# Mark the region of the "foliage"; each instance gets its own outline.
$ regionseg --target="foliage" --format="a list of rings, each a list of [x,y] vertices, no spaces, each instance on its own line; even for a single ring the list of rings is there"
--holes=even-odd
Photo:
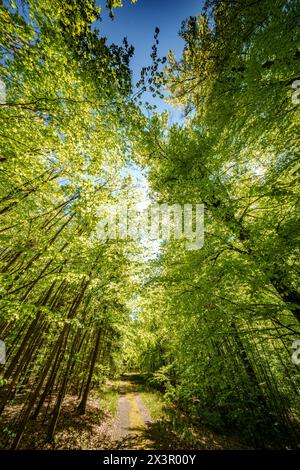
[[[172,240],[162,245],[157,267],[145,281],[144,302],[140,336],[151,335],[152,342],[140,342],[140,365],[153,374],[152,382],[168,383],[167,396],[199,419],[220,430],[238,430],[257,446],[265,446],[273,438],[295,442],[299,418],[299,369],[290,361],[291,342],[299,336],[300,307],[299,284],[299,141],[299,107],[291,100],[293,80],[299,79],[299,31],[297,24],[300,3],[262,0],[258,2],[208,1],[200,16],[186,20],[182,25],[181,35],[185,42],[182,58],[177,62],[171,52],[165,72],[165,83],[171,102],[184,107],[186,115],[183,125],[169,126],[165,115],[154,115],[135,147],[137,162],[149,166],[149,181],[158,201],[166,203],[203,203],[205,207],[205,241],[202,250],[188,252],[181,241]],[[172,385],[165,372],[172,369]]]
[[[176,61],[171,51],[163,74],[157,49],[159,29],[155,30],[150,66],[143,68],[136,89],[132,86],[130,60],[134,51],[125,38],[122,46],[107,44],[93,24],[102,12],[92,0],[62,2],[41,0],[0,3],[0,77],[6,87],[5,101],[0,103],[0,158],[2,175],[0,189],[1,240],[0,331],[8,352],[1,380],[1,413],[21,401],[23,407],[16,421],[5,431],[10,447],[19,448],[30,418],[45,420],[48,440],[53,440],[65,396],[69,390],[79,395],[78,413],[84,413],[89,391],[103,386],[106,379],[128,369],[138,369],[147,375],[148,381],[165,392],[167,400],[197,423],[206,423],[218,431],[242,433],[255,447],[267,447],[276,439],[280,446],[296,446],[299,432],[299,367],[291,362],[291,342],[299,336],[300,307],[299,280],[299,106],[292,101],[293,83],[299,79],[299,2],[295,0],[224,1],[208,0],[200,16],[184,21],[180,32],[185,44],[181,59]],[[127,240],[99,240],[95,232],[102,215],[97,210],[102,204],[134,203],[138,196],[124,170],[133,161],[147,170],[152,200],[169,204],[201,203],[205,204],[205,242],[202,250],[186,251],[183,240],[170,240],[162,244],[156,256],[149,260],[143,245]],[[148,86],[153,95],[163,97],[162,83],[168,92],[170,101],[185,110],[182,123],[170,126],[167,113],[156,114],[150,103],[142,104],[142,97]],[[107,1],[111,13],[123,2]]]

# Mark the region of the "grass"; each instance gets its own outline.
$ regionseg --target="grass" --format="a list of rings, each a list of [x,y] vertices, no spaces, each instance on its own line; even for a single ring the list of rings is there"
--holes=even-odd
[[[104,411],[108,413],[113,417],[115,417],[117,412],[117,408],[119,396],[119,381],[107,381],[101,388],[101,389],[96,392],[96,396],[100,402],[100,408]]]
[[[205,426],[199,423],[194,423],[190,415],[178,407],[175,403],[171,403],[166,400],[161,392],[151,387],[145,380],[143,376],[134,378],[134,374],[132,378],[135,385],[135,389],[140,395],[152,418],[160,432],[161,436],[167,435],[169,439],[174,440],[174,446],[178,445],[180,448],[203,449],[235,449],[240,448],[241,444],[238,439],[217,433],[210,430]]]
[[[128,374],[122,377],[122,381],[126,381],[126,395],[131,405],[131,413],[130,417],[131,423],[136,428],[143,427],[136,417],[140,418],[134,398],[134,394],[138,393],[149,412],[153,421],[146,432],[145,439],[156,443],[157,448],[176,449],[233,449],[248,448],[245,444],[240,442],[238,438],[231,436],[226,436],[211,430],[203,424],[196,422],[185,412],[173,403],[166,401],[162,393],[148,385],[143,376],[136,374]],[[116,417],[118,401],[120,394],[120,381],[111,381],[103,385],[97,393],[97,398],[100,402],[101,410],[108,413],[112,417]]]
[[[166,406],[166,403],[162,394],[162,393],[150,386],[146,381],[144,376],[136,373],[128,373],[124,378],[129,381],[129,382],[133,388],[133,391],[139,393],[141,398],[149,412],[153,420],[155,421],[166,418],[165,410]]]
[[[165,410],[166,404],[161,393],[157,391],[153,390],[145,389],[145,388],[139,392],[142,399],[145,405],[148,409],[153,420],[157,421],[158,420],[166,418],[166,414]]]

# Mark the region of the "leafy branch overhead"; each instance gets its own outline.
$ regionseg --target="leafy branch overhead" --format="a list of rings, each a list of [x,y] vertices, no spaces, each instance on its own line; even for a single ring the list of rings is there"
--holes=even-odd
[[[34,426],[42,425],[44,441],[54,444],[69,396],[79,415],[84,415],[90,399],[104,382],[127,371],[137,370],[164,398],[165,405],[191,420],[196,428],[204,425],[218,433],[238,435],[255,448],[297,448],[299,444],[299,366],[293,344],[299,339],[300,304],[299,269],[299,144],[300,106],[294,100],[295,84],[300,78],[299,20],[300,6],[298,0],[246,0],[242,2],[207,0],[199,16],[186,18],[179,31],[184,44],[180,59],[170,52],[167,58],[159,55],[159,27],[154,30],[153,47],[136,85],[132,80],[133,47],[126,38],[118,46],[101,36],[101,9],[95,1],[24,0],[0,3],[0,81],[4,91],[0,101],[0,222],[0,338],[6,345],[6,362],[0,365],[0,411],[4,430],[0,438],[2,448],[23,448]],[[144,174],[150,202],[169,204],[205,204],[204,246],[199,250],[187,251],[183,240],[171,239],[157,245],[139,240],[97,237],[97,227],[103,216],[100,207],[119,204],[134,207],[141,194],[135,183],[135,176]],[[179,122],[171,125],[168,112],[156,112],[154,101],[166,99],[184,112]],[[101,2],[113,18],[122,1]]]

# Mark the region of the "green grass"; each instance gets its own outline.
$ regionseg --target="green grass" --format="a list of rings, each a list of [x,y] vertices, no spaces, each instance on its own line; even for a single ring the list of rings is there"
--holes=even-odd
[[[97,397],[100,401],[100,408],[107,412],[114,417],[116,416],[119,396],[119,381],[114,381],[112,382],[108,382],[102,386],[100,390],[97,393]]]
[[[139,392],[142,399],[145,405],[149,411],[152,418],[154,420],[164,419],[166,416],[165,412],[165,408],[166,404],[165,403],[162,395],[160,392],[153,390],[148,390],[145,388]]]
[[[205,448],[217,449],[226,448],[238,448],[238,443],[233,439],[218,435],[202,425],[193,423],[190,415],[164,398],[163,394],[150,386],[142,379],[138,384],[138,391],[145,405],[148,409],[153,420],[160,423],[161,431],[162,435],[166,435],[171,436],[174,441],[174,445],[178,445],[182,448],[192,448],[190,449]]]

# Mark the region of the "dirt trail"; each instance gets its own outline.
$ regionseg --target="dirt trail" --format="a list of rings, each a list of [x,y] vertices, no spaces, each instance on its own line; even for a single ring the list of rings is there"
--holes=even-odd
[[[181,414],[182,426],[178,421],[178,430],[174,425],[173,420],[169,418],[165,418],[158,420],[153,420],[139,393],[142,389],[142,380],[138,375],[130,374],[123,377],[120,386],[120,395],[118,403],[117,415],[112,426],[110,426],[105,434],[109,441],[109,448],[113,449],[132,450],[138,449],[155,450],[191,449],[190,444],[187,443],[186,438],[193,439],[193,449],[211,450],[214,449],[250,449],[249,445],[241,444],[237,436],[229,436],[214,432],[199,424],[197,428],[190,425],[183,426],[185,417]]]
[[[153,422],[149,412],[137,390],[137,385],[134,380],[127,378],[120,382],[120,398],[119,398],[117,414],[111,433],[111,439],[117,448],[140,449],[149,449],[153,448],[153,441],[147,437],[147,429],[149,424]]]

